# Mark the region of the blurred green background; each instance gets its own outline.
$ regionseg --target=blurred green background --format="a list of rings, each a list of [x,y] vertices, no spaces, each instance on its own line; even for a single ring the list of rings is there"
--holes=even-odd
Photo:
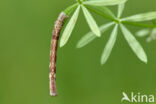
[[[110,34],[111,29],[104,35],[82,49],[77,49],[75,48],[78,41],[85,33],[89,31],[89,28],[81,12],[77,24],[67,45],[62,48],[58,48],[57,71],[57,79],[58,97],[49,97],[49,53],[52,29],[55,21],[60,12],[76,1],[74,0],[0,0],[0,104],[120,104],[123,91],[129,94],[132,92],[146,94],[152,94],[156,95],[156,41],[152,41],[151,43],[146,43],[144,39],[138,39],[143,46],[148,56],[149,61],[147,65],[140,61],[131,50],[120,32],[119,31],[117,42],[109,59],[105,65],[101,66],[100,61],[101,54]],[[126,6],[123,16],[150,11],[156,11],[156,0],[129,0]],[[107,20],[97,15],[93,14],[99,25],[107,22]],[[139,28],[131,26],[127,26],[134,34]],[[116,6],[111,8],[115,14],[117,10]]]

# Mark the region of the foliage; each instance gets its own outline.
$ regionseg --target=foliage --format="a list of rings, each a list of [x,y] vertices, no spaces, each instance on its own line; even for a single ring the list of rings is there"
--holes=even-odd
[[[140,23],[146,21],[151,21],[156,20],[156,12],[154,11],[151,12],[138,14],[130,16],[123,18],[121,18],[122,14],[124,10],[125,4],[128,1],[126,0],[77,0],[77,3],[69,7],[64,11],[66,15],[67,15],[71,14],[74,9],[75,11],[73,14],[73,15],[66,26],[61,38],[60,45],[61,47],[65,45],[67,42],[73,30],[77,20],[80,9],[81,8],[83,12],[87,22],[91,30],[91,32],[89,32],[80,39],[77,45],[77,48],[81,48],[85,46],[92,41],[97,38],[101,36],[101,34],[108,30],[108,29],[114,25],[115,25],[114,29],[113,29],[109,39],[103,52],[101,58],[101,64],[105,64],[109,57],[115,44],[117,37],[119,27],[120,28],[122,32],[124,37],[132,50],[136,55],[142,62],[147,63],[147,57],[145,52],[144,51],[144,50],[140,44],[130,31],[131,30],[127,29],[125,25],[129,25],[143,27],[146,29],[141,30],[135,34],[137,34],[137,36],[142,37],[147,36],[147,34],[151,33],[151,36],[146,40],[150,41],[156,38],[156,24],[154,23],[150,24]],[[94,12],[94,13],[110,20],[112,21],[99,27],[90,12],[90,11]],[[117,16],[114,15],[111,11],[111,10],[104,6],[111,6],[113,5],[118,5],[118,12]]]

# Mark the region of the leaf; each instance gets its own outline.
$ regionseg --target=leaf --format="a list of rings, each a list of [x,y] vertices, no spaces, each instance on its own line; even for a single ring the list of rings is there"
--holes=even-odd
[[[135,15],[128,17],[122,19],[122,21],[132,21],[139,22],[144,21],[148,21],[156,19],[156,12],[154,11],[152,12],[144,13]]]
[[[100,37],[101,35],[98,25],[97,25],[95,20],[94,19],[87,9],[82,5],[83,6],[81,6],[85,17],[87,21],[89,26],[92,31],[96,36]]]
[[[128,43],[131,48],[138,58],[142,61],[146,63],[147,63],[147,57],[145,53],[143,48],[142,47],[132,34],[125,26],[121,24],[120,26],[124,36]]]
[[[125,3],[122,3],[118,5],[118,16],[116,17],[120,18],[123,12],[125,5]]]
[[[79,48],[81,48],[85,46],[91,42],[96,38],[98,37],[96,36],[95,36],[93,32],[90,32],[88,33],[80,39],[76,47]],[[112,22],[101,26],[100,29],[101,33],[103,33],[109,29],[114,23],[115,22]]]
[[[150,32],[150,30],[148,29],[143,29],[139,31],[136,33],[136,36],[140,37],[144,37],[148,35]]]
[[[156,28],[152,30],[151,35],[152,37],[153,35],[156,36]]]
[[[126,2],[128,0],[91,0],[93,1],[89,0],[91,1],[86,1],[82,4],[97,6],[107,6],[120,4]]]
[[[109,41],[108,41],[104,50],[102,54],[101,60],[101,64],[105,64],[109,57],[113,48],[116,41],[117,36],[118,24],[116,24],[111,34]]]
[[[91,11],[106,18],[113,20],[117,18],[116,17],[112,12],[111,10],[106,7],[102,6],[99,7],[86,5],[86,8]]]
[[[67,25],[62,35],[60,42],[60,47],[63,47],[67,42],[74,28],[79,14],[80,8],[80,6],[79,6],[74,13]]]
[[[156,40],[156,29],[153,29],[151,32],[150,36],[148,37],[146,41],[149,42],[153,41],[151,40]]]

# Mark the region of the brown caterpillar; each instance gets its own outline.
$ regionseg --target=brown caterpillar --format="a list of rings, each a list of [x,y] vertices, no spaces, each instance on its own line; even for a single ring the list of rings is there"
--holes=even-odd
[[[63,12],[61,12],[56,22],[55,23],[52,35],[51,43],[50,56],[50,62],[49,69],[50,71],[49,76],[50,84],[49,82],[50,86],[50,94],[51,96],[55,96],[57,95],[56,84],[56,59],[57,51],[58,41],[62,27],[66,18],[67,18],[66,14]]]

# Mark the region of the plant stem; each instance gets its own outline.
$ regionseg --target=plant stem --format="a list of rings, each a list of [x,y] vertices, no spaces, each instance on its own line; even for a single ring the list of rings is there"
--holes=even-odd
[[[153,25],[149,24],[144,24],[135,22],[125,21],[121,21],[121,23],[129,25],[137,26],[138,27],[151,28],[156,28],[156,25],[151,24]]]
[[[50,94],[51,96],[55,96],[57,95],[56,86],[56,57],[57,51],[58,41],[60,34],[60,32],[64,23],[64,22],[67,17],[65,13],[64,12],[60,13],[60,14],[56,22],[55,23],[52,35],[51,45],[50,54],[50,61],[49,69],[50,71],[49,76],[50,84],[49,82],[50,86]]]
[[[97,14],[98,15],[99,15],[111,21],[117,22],[117,19],[115,18],[113,18],[105,14],[103,14],[99,12],[94,9],[90,8],[92,7],[86,6],[85,6],[87,9]]]

